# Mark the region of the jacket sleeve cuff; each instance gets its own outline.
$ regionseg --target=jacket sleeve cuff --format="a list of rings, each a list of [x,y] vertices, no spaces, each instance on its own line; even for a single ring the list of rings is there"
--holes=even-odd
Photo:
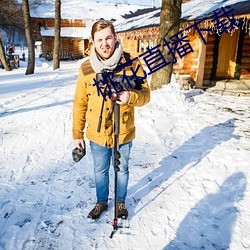
[[[139,107],[144,105],[149,102],[150,97],[150,93],[143,89],[141,90],[136,90],[134,89],[130,91],[130,97],[128,101],[128,105],[134,106],[138,106]]]
[[[77,131],[73,131],[73,140],[82,139],[84,138],[84,133],[82,132]]]

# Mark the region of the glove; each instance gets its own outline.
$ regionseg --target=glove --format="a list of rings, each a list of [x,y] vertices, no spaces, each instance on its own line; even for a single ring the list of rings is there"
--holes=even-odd
[[[84,157],[86,153],[86,149],[81,147],[82,146],[78,147],[77,147],[73,149],[72,154],[73,160],[76,162],[78,162]]]

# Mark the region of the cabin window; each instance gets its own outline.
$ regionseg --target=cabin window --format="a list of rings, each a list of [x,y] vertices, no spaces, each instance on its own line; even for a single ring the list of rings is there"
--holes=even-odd
[[[155,43],[155,38],[141,38],[143,39],[138,39],[137,42],[137,53],[142,53],[149,49],[151,49],[155,47],[156,46]]]

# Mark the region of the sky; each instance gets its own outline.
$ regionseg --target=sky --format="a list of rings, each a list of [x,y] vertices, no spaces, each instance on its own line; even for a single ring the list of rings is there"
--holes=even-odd
[[[198,89],[180,90],[177,79],[173,76],[170,84],[151,92],[151,101],[145,106],[135,108],[136,137],[133,143],[129,165],[130,175],[126,204],[129,213],[128,220],[123,222],[124,228],[119,228],[112,240],[110,237],[114,215],[114,171],[110,168],[110,185],[109,208],[97,222],[90,222],[86,217],[96,203],[92,155],[86,138],[86,155],[79,163],[74,163],[72,159],[73,144],[71,131],[72,127],[72,106],[78,70],[84,59],[79,61],[62,61],[59,69],[54,71],[52,63],[39,58],[37,53],[36,60],[35,74],[25,75],[27,62],[20,61],[20,67],[9,72],[0,69],[0,250],[92,250],[97,249],[106,250],[172,250],[215,249],[243,250],[250,249],[250,184],[250,98],[210,94]],[[16,53],[24,53],[16,48]],[[148,74],[149,84],[151,78]]]

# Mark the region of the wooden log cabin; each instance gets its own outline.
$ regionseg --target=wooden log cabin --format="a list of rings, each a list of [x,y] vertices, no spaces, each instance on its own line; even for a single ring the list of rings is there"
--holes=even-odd
[[[193,52],[188,54],[181,58],[175,53],[178,61],[174,65],[174,74],[178,76],[188,75],[196,87],[209,87],[214,86],[217,81],[223,79],[239,79],[241,80],[250,79],[250,8],[249,1],[244,0],[240,0],[235,4],[228,6],[234,10],[229,17],[235,24],[230,32],[224,32],[220,35],[211,18],[212,12],[207,10],[219,11],[226,4],[227,0],[220,4],[216,4],[211,0],[207,9],[203,1],[186,1],[182,5],[182,16],[180,30],[184,30],[204,18],[208,18],[199,24],[199,29],[212,29],[212,31],[201,31],[202,35],[205,40],[206,45],[197,31],[194,27],[186,31]],[[119,40],[122,42],[124,49],[130,52],[136,57],[141,54],[146,50],[158,45],[158,41],[160,18],[160,8],[149,9],[145,12],[139,11],[129,16],[125,16],[124,20],[115,22],[115,25]],[[241,22],[240,28],[236,26]],[[197,6],[194,5],[196,2]]]
[[[76,20],[62,19],[61,22],[61,30],[60,53],[60,57],[63,61],[63,59],[78,59],[82,58],[86,55],[88,46],[89,46],[90,30],[89,26],[91,25],[93,21]],[[41,47],[42,54],[41,52],[41,57],[51,59],[54,43],[54,28],[55,18],[32,18],[33,36],[35,41],[41,41]]]

